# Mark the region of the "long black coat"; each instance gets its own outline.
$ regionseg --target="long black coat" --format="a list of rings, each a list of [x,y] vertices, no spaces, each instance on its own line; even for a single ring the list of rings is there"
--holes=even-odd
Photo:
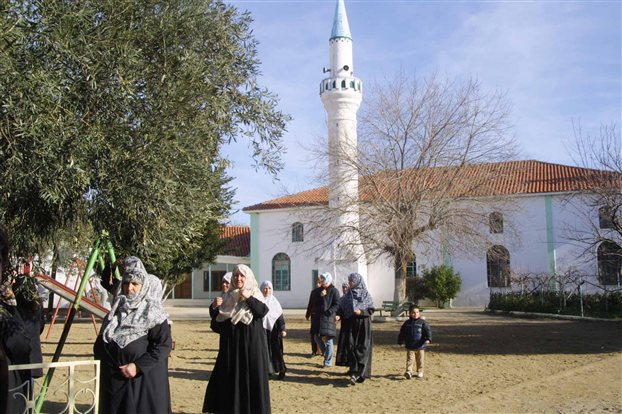
[[[371,377],[373,342],[371,326],[371,319],[374,309],[362,310],[362,315],[352,315],[350,318],[342,319],[341,331],[347,352],[346,357],[349,368],[349,374],[359,377],[363,379],[367,379]]]
[[[327,288],[323,287],[315,288],[318,292],[312,296],[313,300],[312,307],[312,329],[311,333],[329,337],[335,337],[337,333],[336,330],[336,321],[335,317],[339,306],[339,291],[332,285]],[[326,291],[326,295],[321,295],[324,290]]]
[[[22,319],[16,307],[1,305],[4,309],[0,309],[0,338],[5,355],[6,365],[28,364],[30,361],[31,341]],[[13,371],[7,372],[7,384],[2,384],[0,387],[15,388],[30,380],[31,376],[30,371],[23,371]],[[24,400],[19,398],[15,399],[10,397],[7,400],[0,402],[0,406],[6,403],[6,413],[23,413],[25,409]],[[17,392],[24,393],[25,389],[23,388]]]
[[[121,349],[116,343],[104,343],[101,333],[97,338],[94,347],[94,358],[101,361],[99,414],[106,414],[168,414],[172,412],[171,408],[170,389],[168,377],[168,359],[172,346],[172,341],[169,323],[165,321],[150,329],[146,335],[135,340]],[[120,373],[118,367],[133,362],[141,370],[136,377],[129,379],[124,378]]]
[[[264,328],[262,319],[268,312],[268,308],[263,302],[251,296],[246,301],[253,315],[253,319],[248,326],[240,322],[233,326],[230,319],[212,325],[219,331],[221,338],[219,352],[207,386],[202,412],[217,413],[263,414],[271,412],[269,385],[269,361],[266,332]]]
[[[283,338],[280,333],[286,330],[285,320],[282,314],[276,321],[272,330],[266,330],[268,345],[269,356],[271,367],[271,373],[286,373],[286,366],[284,360],[284,353]]]

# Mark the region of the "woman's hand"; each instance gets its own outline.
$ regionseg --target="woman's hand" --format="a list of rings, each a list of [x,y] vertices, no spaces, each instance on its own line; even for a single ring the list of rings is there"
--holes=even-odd
[[[354,314],[358,316],[358,315],[362,315],[360,314],[362,313],[360,309],[355,309],[354,312]]]
[[[213,301],[212,305],[210,306],[214,309],[222,305],[223,301],[223,298],[221,297],[216,297]]]
[[[245,299],[247,299],[251,297],[252,296],[251,291],[250,289],[241,289],[240,292],[240,296],[241,296]]]
[[[139,370],[137,366],[133,363],[128,363],[130,364],[123,365],[119,367],[119,369],[121,373],[125,378],[130,379],[135,377],[139,372]]]
[[[336,315],[335,319],[337,322],[341,320],[339,319],[341,319],[339,315]]]
[[[286,331],[282,331],[281,333],[281,337],[286,337],[287,335]]]

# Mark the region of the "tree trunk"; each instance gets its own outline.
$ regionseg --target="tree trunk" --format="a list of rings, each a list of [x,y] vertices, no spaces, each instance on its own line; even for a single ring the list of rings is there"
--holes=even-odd
[[[56,281],[56,276],[59,262],[58,258],[59,258],[58,252],[55,244],[54,243],[53,250],[52,264],[51,268],[50,277]],[[48,297],[48,303],[46,315],[46,321],[49,322],[51,321],[51,318],[54,311],[54,294],[51,290]]]
[[[406,270],[407,264],[405,260],[402,260],[403,256],[398,252],[395,257],[395,263],[394,261],[395,271],[395,281],[394,296],[393,301],[401,304],[406,297]],[[398,313],[399,313],[399,309],[395,309],[393,317]]]

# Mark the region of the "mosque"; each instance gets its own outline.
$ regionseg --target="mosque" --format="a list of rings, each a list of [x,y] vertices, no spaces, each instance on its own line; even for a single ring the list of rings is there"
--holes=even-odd
[[[422,266],[449,264],[462,276],[462,289],[451,305],[458,307],[483,307],[487,305],[490,293],[510,288],[510,272],[557,273],[576,268],[596,275],[599,268],[606,268],[610,274],[603,275],[606,284],[620,284],[620,263],[602,267],[603,249],[622,251],[618,244],[597,246],[592,261],[579,260],[581,248],[566,236],[570,227],[586,232],[595,225],[606,231],[610,223],[603,219],[603,209],[592,205],[586,196],[578,212],[576,203],[568,203],[569,196],[583,193],[590,189],[590,179],[596,170],[529,160],[493,164],[502,174],[488,187],[512,202],[517,207],[507,212],[494,202],[487,205],[490,225],[480,231],[488,232],[493,243],[476,255],[447,254],[447,245],[415,247],[416,256],[408,269],[408,277],[419,274]],[[245,246],[218,263],[193,270],[191,298],[208,298],[217,294],[219,278],[237,262],[249,263],[260,279],[271,279],[280,302],[285,308],[306,308],[309,293],[319,273],[329,270],[335,277],[337,286],[346,280],[349,273],[358,272],[363,276],[377,305],[394,298],[395,271],[391,259],[379,257],[369,261],[365,252],[344,251],[344,241],[356,241],[357,233],[345,231],[337,238],[325,244],[318,233],[310,231],[314,224],[308,221],[311,214],[325,208],[337,210],[334,226],[355,228],[359,222],[358,210],[344,205],[343,200],[359,196],[359,176],[347,163],[339,162],[338,155],[329,154],[329,185],[262,202],[242,209],[251,217],[250,229],[235,229],[238,244]],[[338,0],[329,41],[329,67],[324,69],[325,77],[320,83],[320,97],[327,114],[328,144],[356,151],[357,135],[357,112],[363,98],[363,82],[354,75],[353,39],[349,27],[344,0]],[[469,174],[476,174],[492,164],[470,166]],[[484,192],[472,196],[483,200],[491,195]],[[510,228],[519,229],[518,237],[510,232]]]

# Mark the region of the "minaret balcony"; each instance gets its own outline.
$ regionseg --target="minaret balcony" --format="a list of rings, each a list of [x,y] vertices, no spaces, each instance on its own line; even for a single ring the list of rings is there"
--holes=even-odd
[[[355,92],[362,93],[362,81],[355,77],[335,77],[333,78],[327,78],[321,81],[320,86],[320,95],[325,92],[334,91],[343,91],[350,90]]]

